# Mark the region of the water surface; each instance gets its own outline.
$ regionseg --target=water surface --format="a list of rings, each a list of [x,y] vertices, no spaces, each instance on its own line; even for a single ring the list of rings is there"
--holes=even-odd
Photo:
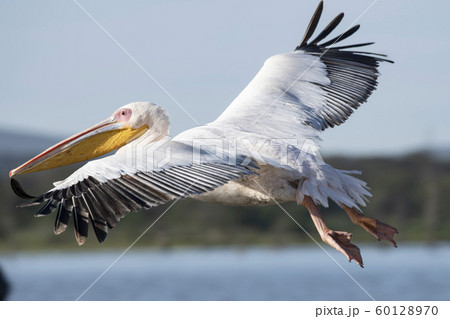
[[[13,287],[8,300],[75,300],[110,266],[109,270],[82,296],[81,300],[371,300],[369,296],[322,250],[317,245],[277,249],[268,248],[216,249],[130,250],[112,266],[111,265],[124,251],[67,252],[0,254],[0,264]],[[450,300],[450,245],[427,246],[423,245],[403,245],[397,249],[386,246],[361,246],[365,265],[364,270],[354,263],[348,263],[344,257],[330,249],[326,248],[332,257],[376,300]]]

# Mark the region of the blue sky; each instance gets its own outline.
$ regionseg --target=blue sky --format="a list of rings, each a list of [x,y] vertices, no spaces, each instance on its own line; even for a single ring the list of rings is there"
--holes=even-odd
[[[63,137],[73,134],[105,118],[120,106],[133,101],[150,101],[165,107],[170,114],[172,135],[197,125],[73,1],[25,1],[3,1],[0,5],[0,69],[1,106],[0,129]],[[255,75],[266,58],[274,54],[291,51],[300,41],[318,1],[234,1],[105,1],[79,0],[82,6],[201,124],[214,120]],[[386,54],[397,63],[382,65],[379,87],[365,104],[342,126],[325,131],[321,148],[325,154],[380,155],[406,152],[426,147],[450,148],[450,116],[449,57],[450,21],[447,16],[450,11],[450,1],[395,1],[379,0],[371,7],[374,0],[325,1],[324,13],[319,27],[323,27],[342,10],[346,15],[339,30],[343,31],[356,20],[363,27],[346,43],[376,41],[370,50]]]

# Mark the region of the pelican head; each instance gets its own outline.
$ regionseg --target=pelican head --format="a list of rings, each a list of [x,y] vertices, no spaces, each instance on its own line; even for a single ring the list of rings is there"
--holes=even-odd
[[[40,171],[71,164],[95,158],[117,149],[147,133],[151,133],[155,141],[169,135],[169,122],[167,114],[164,109],[154,104],[146,102],[134,102],[121,107],[114,112],[112,116],[84,131],[62,141],[49,148],[20,166],[10,171],[9,176]]]

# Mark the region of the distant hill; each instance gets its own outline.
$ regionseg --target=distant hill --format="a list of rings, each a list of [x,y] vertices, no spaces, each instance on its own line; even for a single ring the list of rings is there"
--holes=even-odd
[[[429,152],[432,156],[434,158],[438,160],[449,160],[450,158],[450,148],[436,148],[429,151]]]
[[[0,176],[4,177],[12,168],[16,167],[20,164],[43,151],[56,143],[61,139],[59,136],[54,138],[30,134],[26,134],[15,132],[11,132],[3,130],[0,130]]]
[[[26,134],[15,132],[11,132],[0,130],[0,157],[12,157],[30,155],[35,155],[53,145],[61,139],[60,135],[54,138],[41,136],[40,135]]]

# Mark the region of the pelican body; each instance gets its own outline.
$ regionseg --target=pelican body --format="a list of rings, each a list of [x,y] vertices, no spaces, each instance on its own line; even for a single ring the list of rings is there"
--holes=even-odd
[[[359,248],[350,242],[351,233],[330,230],[320,214],[319,205],[328,207],[330,198],[346,211],[352,222],[361,226],[378,239],[388,240],[394,245],[395,228],[360,213],[370,195],[365,182],[355,177],[356,172],[336,169],[323,161],[318,151],[319,135],[321,131],[343,123],[364,102],[376,88],[380,62],[391,62],[383,55],[352,50],[373,43],[364,43],[342,46],[334,45],[358,31],[359,24],[332,39],[325,40],[344,18],[342,13],[330,22],[314,39],[310,40],[318,24],[323,8],[322,1],[315,12],[301,43],[291,52],[270,57],[250,83],[216,121],[186,131],[170,139],[168,114],[162,107],[146,102],[134,102],[119,108],[106,120],[53,146],[10,172],[12,189],[21,197],[33,200],[21,206],[43,205],[35,216],[45,216],[56,212],[55,233],[59,234],[66,229],[70,219],[73,218],[77,242],[81,245],[86,241],[90,222],[100,243],[113,227],[129,213],[188,197],[203,201],[227,205],[266,205],[294,201],[307,208],[322,240],[362,266],[362,259]],[[54,188],[38,197],[28,195],[14,177],[20,174],[35,172],[87,160],[107,154],[116,149],[115,154],[90,161],[64,180],[54,183]]]

